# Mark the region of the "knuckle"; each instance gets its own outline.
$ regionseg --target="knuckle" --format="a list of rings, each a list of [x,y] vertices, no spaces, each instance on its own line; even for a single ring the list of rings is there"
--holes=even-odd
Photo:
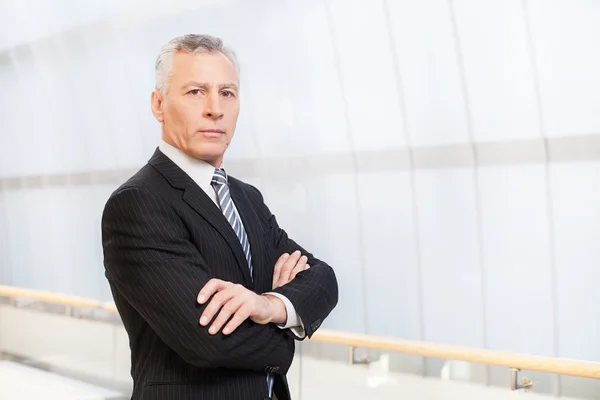
[[[224,300],[224,296],[225,296],[221,291],[213,296],[213,301],[210,303],[215,303],[215,305],[221,304]]]
[[[214,323],[212,324],[221,324],[228,318],[228,314],[226,308],[224,307],[218,311],[218,315],[215,316]]]
[[[237,292],[243,291],[245,289],[243,285],[239,284],[235,284],[233,287],[233,289]]]
[[[217,312],[219,308],[218,304],[212,303],[206,308],[205,313],[206,315],[213,316]]]
[[[240,308],[239,312],[240,316],[244,316],[246,317],[250,315],[254,309],[256,309],[257,304],[256,300],[251,302],[246,303]]]
[[[225,323],[231,316],[233,312],[231,311],[233,310],[231,306],[223,306],[219,312],[219,314],[218,318],[221,324]]]

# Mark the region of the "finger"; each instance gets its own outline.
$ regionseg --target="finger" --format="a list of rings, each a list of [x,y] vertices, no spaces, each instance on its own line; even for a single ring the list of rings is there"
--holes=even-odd
[[[213,318],[223,305],[231,299],[234,295],[234,290],[230,288],[219,292],[215,294],[207,306],[202,314],[200,320],[200,324],[205,327]]]
[[[290,280],[290,276],[291,272],[299,260],[301,256],[300,251],[296,251],[292,253],[283,266],[281,272],[278,282],[278,286],[286,285]]]
[[[216,334],[227,322],[240,308],[243,304],[243,301],[238,294],[238,296],[234,296],[222,306],[218,315],[215,319],[210,328],[208,332],[212,335]]]
[[[282,268],[282,271],[279,279],[278,286],[282,286],[290,282],[292,278],[292,273],[299,261],[300,263],[301,255],[301,251],[296,251],[292,253]]]
[[[273,283],[273,288],[275,288],[275,285],[278,281],[280,276],[281,270],[282,267],[289,257],[289,253],[283,253],[279,258],[276,263],[274,268]]]
[[[223,330],[223,334],[227,335],[232,333],[236,329],[246,320],[248,319],[251,313],[251,310],[249,306],[245,304],[240,307]]]
[[[224,281],[217,279],[210,279],[200,291],[197,298],[198,303],[203,304],[215,293],[219,291],[223,290],[232,283]]]
[[[292,271],[290,275],[290,280],[288,281],[292,281],[295,278],[298,273],[304,271],[307,264],[308,259],[306,256],[302,256]]]

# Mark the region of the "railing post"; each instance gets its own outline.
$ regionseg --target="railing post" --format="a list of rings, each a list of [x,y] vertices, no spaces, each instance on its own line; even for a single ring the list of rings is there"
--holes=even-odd
[[[517,368],[510,368],[511,374],[511,390],[513,391],[521,389],[523,389],[527,392],[531,390],[533,385],[531,380],[527,378],[521,378],[520,382],[519,383],[518,376],[518,372],[521,371]]]
[[[362,359],[357,360],[355,356],[356,348],[354,347],[350,347],[348,348],[349,352],[349,363],[350,365],[361,364],[369,364],[370,362],[367,356],[360,358]]]

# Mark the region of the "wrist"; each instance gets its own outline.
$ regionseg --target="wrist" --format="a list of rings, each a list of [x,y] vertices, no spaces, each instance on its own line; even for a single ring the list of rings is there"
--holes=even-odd
[[[279,325],[284,325],[287,321],[287,311],[285,305],[282,300],[277,297],[267,294],[262,296],[268,301],[271,312],[270,322]]]

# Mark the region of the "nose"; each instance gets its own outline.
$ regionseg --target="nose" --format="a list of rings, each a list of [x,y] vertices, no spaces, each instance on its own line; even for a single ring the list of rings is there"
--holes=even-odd
[[[220,103],[220,99],[218,94],[211,93],[207,96],[203,113],[204,117],[210,119],[217,120],[223,117],[223,111]]]

